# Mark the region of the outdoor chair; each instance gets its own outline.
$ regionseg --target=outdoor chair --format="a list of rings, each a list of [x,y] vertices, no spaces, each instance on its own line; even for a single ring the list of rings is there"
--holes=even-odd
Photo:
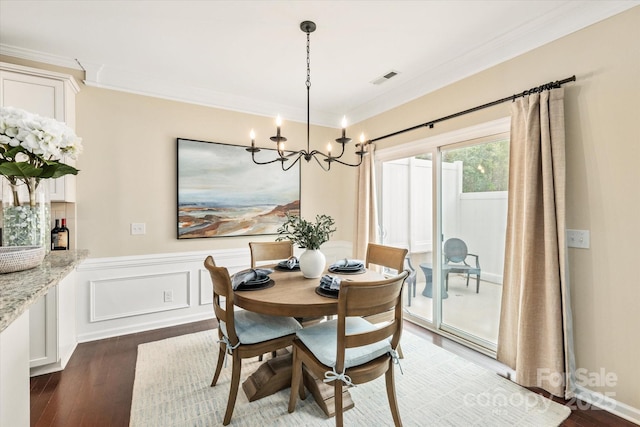
[[[450,238],[445,242],[443,251],[444,253],[444,259],[443,272],[445,275],[446,290],[448,290],[449,273],[459,273],[466,274],[466,286],[469,287],[469,276],[473,273],[476,277],[476,293],[479,292],[481,270],[479,260],[479,256],[468,252],[466,243],[462,240],[458,238]],[[475,257],[475,267],[467,263],[467,257]]]
[[[410,254],[407,254],[405,258],[406,264],[406,270],[410,273],[405,281],[406,285],[407,297],[407,306],[411,306],[411,297],[416,298],[417,273],[411,262]]]
[[[219,352],[217,364],[211,387],[216,385],[227,356],[232,359],[232,372],[230,390],[223,425],[229,425],[234,410],[240,379],[242,359],[254,357],[290,346],[294,340],[296,331],[302,329],[301,325],[294,319],[290,317],[265,315],[243,310],[234,311],[234,292],[232,286],[232,282],[227,269],[223,267],[217,267],[212,257],[208,256],[204,263],[205,268],[209,271],[213,285],[213,302],[214,312],[219,324]],[[221,296],[225,301],[221,305]]]
[[[387,396],[395,426],[402,426],[396,397],[394,375],[394,364],[399,363],[397,351],[401,335],[403,318],[402,301],[402,286],[409,272],[403,271],[398,275],[385,280],[362,282],[342,280],[338,297],[338,310],[337,319],[304,328],[296,332],[297,337],[293,345],[293,364],[290,399],[288,409],[290,413],[295,410],[298,394],[304,400],[306,396],[302,382],[303,365],[318,378],[324,378],[329,385],[333,382],[336,426],[341,427],[343,423],[343,386],[347,386],[369,382],[385,374]],[[393,317],[390,322],[380,326],[371,324],[364,317],[390,311],[393,310]]]

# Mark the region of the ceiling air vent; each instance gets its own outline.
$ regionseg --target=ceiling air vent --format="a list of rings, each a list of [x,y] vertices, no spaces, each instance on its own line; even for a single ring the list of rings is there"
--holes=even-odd
[[[392,70],[382,76],[371,81],[371,83],[375,85],[379,85],[387,81],[400,73]]]

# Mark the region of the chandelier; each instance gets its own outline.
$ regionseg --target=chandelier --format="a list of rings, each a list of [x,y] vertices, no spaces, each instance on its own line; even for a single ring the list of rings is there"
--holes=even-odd
[[[335,140],[341,148],[339,154],[333,156],[330,142],[327,147],[327,153],[310,149],[310,90],[311,86],[310,75],[310,33],[314,32],[316,28],[316,23],[309,21],[305,21],[300,24],[300,29],[307,34],[306,55],[306,59],[307,73],[306,78],[307,100],[307,146],[306,150],[293,151],[285,151],[285,143],[288,139],[281,134],[281,126],[282,122],[279,115],[276,120],[276,135],[269,138],[275,143],[277,156],[273,159],[268,161],[257,161],[254,154],[262,150],[255,146],[255,134],[253,129],[250,134],[251,142],[251,147],[245,149],[251,153],[252,159],[255,164],[262,165],[270,164],[276,162],[280,162],[282,170],[286,171],[292,168],[302,157],[308,162],[313,159],[326,171],[330,170],[331,164],[335,162],[346,166],[355,167],[359,166],[362,162],[363,156],[367,154],[365,150],[366,144],[362,133],[360,137],[360,143],[356,144],[356,150],[355,154],[359,157],[357,163],[350,163],[340,160],[345,152],[345,145],[351,141],[351,138],[346,137],[346,116],[342,121],[342,132],[341,137]]]

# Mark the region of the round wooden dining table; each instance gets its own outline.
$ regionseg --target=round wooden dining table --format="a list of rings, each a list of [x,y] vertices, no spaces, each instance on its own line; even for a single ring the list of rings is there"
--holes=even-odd
[[[338,299],[317,294],[315,289],[319,286],[320,278],[309,279],[304,277],[300,270],[283,270],[275,269],[273,265],[266,268],[274,268],[274,272],[269,275],[275,284],[271,287],[257,290],[235,290],[234,295],[234,301],[236,305],[247,310],[263,314],[296,317],[305,317],[337,315]],[[330,272],[326,270],[324,274],[329,274],[339,277],[343,280],[363,281],[382,280],[385,276],[374,270],[366,269],[364,273],[354,274],[339,274]]]

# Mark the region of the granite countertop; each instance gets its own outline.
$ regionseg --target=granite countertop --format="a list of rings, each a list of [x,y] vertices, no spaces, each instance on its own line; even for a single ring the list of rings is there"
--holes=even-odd
[[[23,313],[41,296],[47,293],[49,289],[56,285],[62,280],[84,260],[89,254],[88,250],[72,250],[70,251],[52,251],[45,257],[43,262],[40,266],[30,269],[12,273],[0,274],[0,333]]]

